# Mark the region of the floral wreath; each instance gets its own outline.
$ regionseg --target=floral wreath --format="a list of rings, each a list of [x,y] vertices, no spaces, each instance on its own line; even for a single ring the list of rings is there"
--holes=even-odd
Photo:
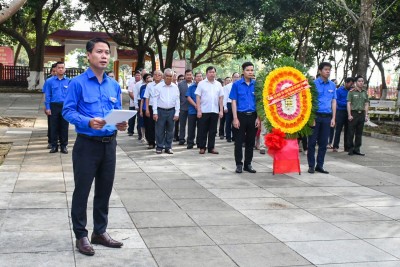
[[[287,138],[293,139],[302,136],[308,136],[312,132],[309,126],[315,118],[315,112],[317,109],[317,94],[311,77],[306,77],[307,74],[305,68],[299,63],[289,58],[285,58],[276,60],[266,67],[266,73],[260,74],[263,77],[267,76],[263,85],[257,82],[257,110],[268,132],[272,132],[273,129],[277,129],[285,133]]]

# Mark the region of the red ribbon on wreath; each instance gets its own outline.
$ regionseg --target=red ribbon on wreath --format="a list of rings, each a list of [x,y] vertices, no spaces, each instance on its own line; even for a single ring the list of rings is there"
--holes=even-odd
[[[273,128],[271,133],[269,133],[266,135],[265,136],[265,144],[268,148],[268,154],[272,156],[277,152],[283,148],[286,144],[287,142],[285,138],[285,133],[280,130],[280,129]]]

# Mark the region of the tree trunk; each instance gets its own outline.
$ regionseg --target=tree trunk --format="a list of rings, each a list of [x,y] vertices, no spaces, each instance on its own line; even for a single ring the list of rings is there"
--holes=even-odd
[[[20,53],[22,46],[20,43],[17,45],[17,47],[14,57],[14,66],[18,65],[17,64],[17,63]]]
[[[178,43],[178,38],[181,27],[180,28],[180,23],[175,23],[171,22],[171,24],[169,27],[169,39],[167,44],[167,48],[165,62],[165,68],[172,68],[172,65],[174,57],[174,53],[177,47]]]
[[[146,51],[138,48],[137,50],[138,56],[137,62],[136,69],[137,70],[144,68],[145,54]]]
[[[397,88],[397,105],[396,103],[397,107],[400,107],[400,74],[399,77]]]
[[[27,0],[14,0],[8,4],[8,8],[3,8],[0,15],[0,24],[4,22],[6,20],[10,18],[24,5]]]
[[[369,61],[369,50],[370,36],[372,24],[372,17],[373,5],[376,0],[361,0],[361,4],[360,17],[358,26],[358,30],[359,34],[358,41],[359,45],[358,50],[357,70],[357,74],[363,76],[364,78],[366,77]]]

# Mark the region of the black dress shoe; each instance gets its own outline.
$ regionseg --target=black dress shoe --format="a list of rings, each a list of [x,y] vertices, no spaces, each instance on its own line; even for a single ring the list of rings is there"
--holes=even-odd
[[[363,156],[365,156],[365,154],[360,152],[352,152],[356,155]]]
[[[185,141],[179,141],[179,144],[177,145],[184,145],[185,143]]]
[[[50,145],[49,143],[47,146],[47,149],[51,149],[52,147],[51,143]]]
[[[61,147],[61,153],[66,154],[68,154],[68,151],[66,147]]]
[[[243,172],[243,168],[242,165],[237,165],[236,168],[235,172],[238,173],[242,173]]]
[[[48,152],[51,153],[57,153],[58,151],[58,147],[52,147],[50,151]]]
[[[326,174],[329,174],[329,172],[322,168],[318,167],[317,168],[316,166],[315,171],[318,172]]]
[[[224,139],[224,135],[221,135],[220,138],[222,141]]]
[[[85,255],[89,256],[93,256],[95,253],[95,252],[88,238],[89,237],[84,237],[76,241],[76,247],[77,247],[79,252]]]
[[[252,165],[248,165],[244,167],[243,170],[251,173],[256,173],[256,170],[252,168],[254,167],[250,166]]]
[[[107,247],[114,248],[121,248],[123,245],[123,243],[112,239],[108,233],[106,232],[100,235],[97,235],[93,233],[92,232],[91,240],[92,244],[99,244]]]
[[[187,149],[193,149],[194,146],[192,145],[187,145]]]
[[[313,174],[314,172],[315,174],[315,171],[313,167],[309,167],[308,172],[309,173]]]
[[[232,139],[227,139],[227,142],[232,142]]]
[[[351,156],[355,154],[354,153],[353,151],[349,151],[348,154],[349,155]]]

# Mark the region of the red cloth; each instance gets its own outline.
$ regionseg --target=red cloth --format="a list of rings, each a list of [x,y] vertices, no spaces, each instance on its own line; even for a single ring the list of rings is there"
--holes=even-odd
[[[298,143],[296,139],[287,139],[285,145],[279,150],[274,150],[271,154],[268,149],[268,153],[272,156],[274,161],[273,164],[273,170],[274,174],[279,174],[290,173],[295,172],[300,173],[300,169],[299,150]]]

